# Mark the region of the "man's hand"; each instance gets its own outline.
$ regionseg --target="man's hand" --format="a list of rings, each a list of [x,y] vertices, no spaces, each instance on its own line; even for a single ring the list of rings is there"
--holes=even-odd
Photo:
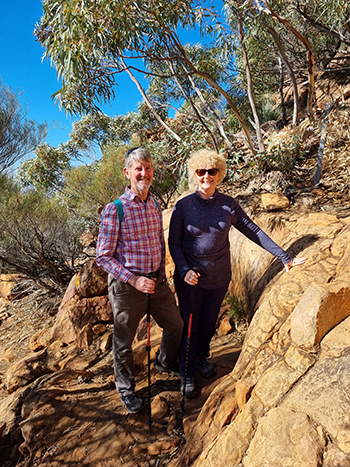
[[[306,258],[304,257],[300,258],[294,258],[290,261],[284,265],[285,267],[286,272],[288,272],[291,268],[295,266],[304,264],[304,263],[306,260]]]
[[[155,286],[156,278],[149,279],[149,278],[142,276],[138,276],[132,275],[128,281],[128,283],[141,292],[148,294],[153,294],[155,290]]]

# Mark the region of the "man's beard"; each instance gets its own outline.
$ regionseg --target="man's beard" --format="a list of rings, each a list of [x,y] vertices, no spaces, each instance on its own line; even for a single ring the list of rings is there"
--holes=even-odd
[[[137,189],[141,192],[147,191],[149,188],[151,184],[149,181],[141,180],[136,183]],[[141,186],[141,182],[143,182],[147,184],[147,186],[146,186],[142,184]]]

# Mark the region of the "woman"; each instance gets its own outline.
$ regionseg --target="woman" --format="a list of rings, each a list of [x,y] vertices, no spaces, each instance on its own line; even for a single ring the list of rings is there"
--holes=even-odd
[[[174,209],[170,223],[169,240],[170,252],[175,264],[174,283],[179,302],[180,313],[186,325],[180,349],[179,360],[181,379],[180,391],[185,390],[185,397],[193,397],[195,393],[195,385],[194,374],[197,369],[204,377],[211,377],[216,371],[208,359],[210,342],[215,332],[217,319],[220,307],[227,291],[231,276],[229,232],[232,225],[251,240],[281,260],[287,271],[293,266],[304,263],[305,258],[291,258],[288,254],[268,237],[247,215],[234,198],[217,191],[216,185],[223,180],[226,170],[226,161],[224,156],[209,150],[200,150],[191,156],[188,163],[189,179],[195,182],[197,188],[195,192],[178,201]],[[189,352],[187,357],[187,329],[191,313],[193,317]],[[193,302],[191,305],[191,289],[196,286]],[[188,356],[187,371],[185,376],[186,359]]]

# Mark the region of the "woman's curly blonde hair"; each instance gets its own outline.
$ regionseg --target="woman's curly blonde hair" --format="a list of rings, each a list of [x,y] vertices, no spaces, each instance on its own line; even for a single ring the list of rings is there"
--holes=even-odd
[[[189,188],[197,187],[196,170],[204,167],[205,166],[212,168],[217,168],[219,172],[218,183],[219,183],[224,179],[226,172],[226,160],[224,156],[212,150],[202,149],[192,153],[188,161],[188,176]]]

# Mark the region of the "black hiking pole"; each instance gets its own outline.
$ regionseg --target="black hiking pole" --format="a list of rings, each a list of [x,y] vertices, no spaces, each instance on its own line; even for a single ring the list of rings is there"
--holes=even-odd
[[[193,309],[195,294],[196,285],[193,285],[191,291],[190,313],[188,325],[187,342],[186,354],[185,365],[184,382],[182,394],[181,407],[181,425],[182,425],[185,402],[186,384],[188,368],[189,352],[190,348],[191,334],[193,315]],[[194,272],[199,273],[199,269],[195,267],[191,268]]]
[[[148,355],[148,418],[149,432],[151,435],[151,427],[152,423],[151,414],[151,367],[150,352],[151,348],[150,335],[150,327],[151,323],[150,316],[150,294],[146,293],[146,304],[147,326],[147,343],[146,348]]]

